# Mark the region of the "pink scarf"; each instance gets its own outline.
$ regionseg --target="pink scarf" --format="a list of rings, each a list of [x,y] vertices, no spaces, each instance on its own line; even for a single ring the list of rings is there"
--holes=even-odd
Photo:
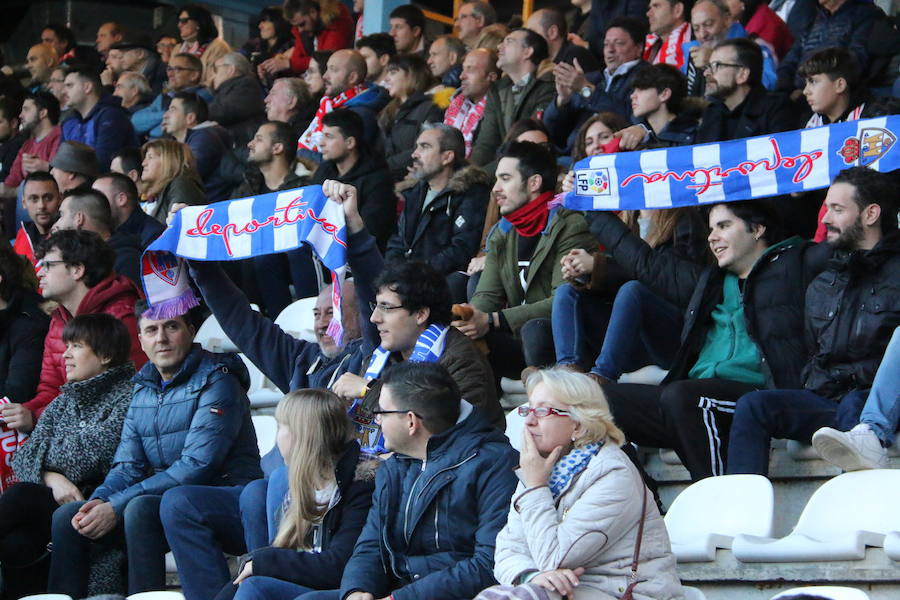
[[[322,120],[324,116],[333,110],[342,106],[357,95],[367,90],[368,86],[364,84],[360,84],[343,92],[335,97],[323,96],[315,116],[306,130],[300,137],[298,141],[298,149],[306,149],[315,152],[319,152],[319,145],[323,127]]]
[[[472,101],[464,95],[460,93],[453,98],[445,112],[444,123],[460,130],[464,137],[466,153],[468,159],[473,149],[474,134],[485,112],[487,93],[477,103]]]
[[[643,59],[654,64],[664,63],[672,65],[680,69],[685,64],[685,54],[683,50],[683,44],[691,40],[691,30],[690,23],[685,22],[681,25],[673,29],[663,40],[658,52],[651,60],[651,56],[653,48],[660,39],[658,35],[651,33],[647,35],[644,48]]]

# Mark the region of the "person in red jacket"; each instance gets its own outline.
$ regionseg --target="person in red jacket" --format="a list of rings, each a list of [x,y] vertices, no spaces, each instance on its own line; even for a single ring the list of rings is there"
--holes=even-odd
[[[30,432],[46,406],[58,395],[60,386],[67,381],[63,356],[65,345],[62,340],[62,332],[67,322],[77,315],[92,313],[107,313],[119,319],[127,326],[131,341],[130,359],[138,370],[147,360],[138,341],[134,308],[136,301],[142,298],[141,292],[129,279],[113,272],[114,252],[97,234],[81,230],[62,230],[54,233],[38,247],[37,255],[40,260],[39,280],[44,298],[54,300],[60,305],[52,313],[49,331],[45,340],[40,380],[35,397],[24,404],[6,404],[0,413],[8,426],[23,432]]]
[[[310,46],[312,51],[335,50],[352,48],[354,25],[348,8],[338,0],[287,0],[283,6],[285,19],[291,23],[294,42],[293,50],[264,61],[258,68],[261,75],[269,75],[288,70],[294,74],[302,74],[308,68],[311,57]]]

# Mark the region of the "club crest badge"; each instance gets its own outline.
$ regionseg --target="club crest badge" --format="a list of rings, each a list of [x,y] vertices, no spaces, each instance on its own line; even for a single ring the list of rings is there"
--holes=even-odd
[[[859,137],[847,138],[838,153],[846,165],[857,164],[861,166],[868,166],[873,164],[890,151],[896,141],[896,137],[891,131],[881,128],[870,127],[862,130]]]
[[[179,274],[176,256],[163,252],[150,252],[145,255],[145,260],[150,269],[159,279],[172,286],[176,285]]]

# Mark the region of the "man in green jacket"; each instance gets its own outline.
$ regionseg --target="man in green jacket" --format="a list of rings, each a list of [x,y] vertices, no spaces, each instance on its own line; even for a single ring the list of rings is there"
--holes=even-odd
[[[541,326],[530,325],[529,321],[550,318],[553,292],[563,281],[560,265],[561,258],[574,248],[590,249],[596,246],[582,215],[559,207],[550,207],[556,183],[556,167],[552,154],[544,146],[528,142],[512,142],[499,159],[493,191],[502,217],[489,237],[485,266],[471,303],[475,312],[469,320],[453,323],[471,339],[485,339],[490,350],[489,358],[496,377],[518,378],[526,363],[523,353],[523,345],[531,350],[546,344],[539,332]]]
[[[538,77],[537,72],[538,66],[549,56],[547,42],[542,36],[528,29],[520,28],[512,30],[498,47],[498,66],[503,72],[504,76],[492,85],[489,91],[484,117],[470,157],[472,162],[493,173],[495,166],[495,153],[502,144],[511,125],[520,119],[531,118],[541,119],[544,109],[555,98],[555,84],[551,73]]]

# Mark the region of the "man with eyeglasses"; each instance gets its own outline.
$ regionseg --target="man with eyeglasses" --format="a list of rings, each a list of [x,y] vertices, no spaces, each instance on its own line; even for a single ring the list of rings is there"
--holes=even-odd
[[[797,118],[783,95],[768,92],[762,84],[763,54],[758,44],[744,37],[720,41],[714,48],[704,72],[706,81],[705,94],[711,101],[703,113],[695,144],[751,137],[785,131],[793,128]]]
[[[459,6],[459,11],[454,21],[458,36],[469,50],[473,49],[483,29],[487,26],[496,23],[497,19],[496,11],[490,3],[480,0],[466,0]]]
[[[166,68],[167,78],[167,89],[155,97],[149,106],[136,112],[132,115],[132,123],[137,134],[143,138],[158,138],[163,136],[162,119],[175,93],[180,92],[191,92],[195,93],[208,103],[212,101],[213,97],[211,92],[201,84],[203,67],[201,60],[192,54],[180,53],[171,57]]]
[[[58,302],[58,307],[52,313],[49,331],[45,340],[40,382],[34,398],[22,404],[10,404],[4,407],[2,416],[7,426],[26,433],[31,431],[46,406],[59,395],[59,387],[67,381],[63,355],[65,348],[62,338],[63,328],[74,316],[91,313],[107,313],[123,321],[129,331],[131,339],[131,359],[139,369],[147,360],[138,340],[134,306],[142,294],[129,279],[113,272],[114,252],[96,233],[78,230],[57,231],[39,245],[36,255],[39,260],[38,276],[43,298]]]
[[[448,371],[439,364],[414,364],[402,362],[387,369],[374,415],[383,432],[386,448],[394,454],[379,469],[373,503],[353,553],[344,570],[340,590],[309,592],[299,598],[303,600],[356,600],[432,598],[470,598],[494,582],[493,570],[495,538],[506,522],[510,499],[518,481],[513,470],[519,459],[506,438],[469,403]]]

